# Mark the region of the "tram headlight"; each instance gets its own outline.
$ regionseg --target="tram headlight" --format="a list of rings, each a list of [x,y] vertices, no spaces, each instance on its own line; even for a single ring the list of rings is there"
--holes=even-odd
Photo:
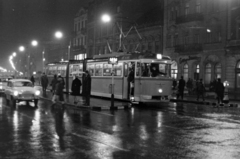
[[[38,89],[35,93],[36,96],[39,96],[40,95],[40,91]]]
[[[156,57],[157,55],[157,59],[162,59],[162,54],[157,54]]]
[[[18,96],[19,92],[18,94],[18,91],[14,91],[13,95],[16,96]]]
[[[133,96],[129,99],[132,101],[134,101],[134,97]]]
[[[160,93],[164,92],[163,91],[162,88],[159,88],[158,91]]]

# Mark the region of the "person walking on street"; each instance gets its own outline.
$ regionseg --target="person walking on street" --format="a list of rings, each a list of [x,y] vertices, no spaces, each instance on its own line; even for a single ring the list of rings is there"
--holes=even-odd
[[[183,80],[183,76],[181,76],[181,80],[180,78],[178,86],[178,92],[177,99],[181,96],[182,101],[183,99],[184,93],[185,83],[186,83],[184,79]]]
[[[129,72],[130,71],[128,75],[128,78],[127,79],[130,85],[130,94],[129,92],[130,96],[133,96],[134,94],[134,69],[133,68],[129,68]]]
[[[63,81],[62,77],[59,77],[57,78],[58,82],[56,84],[55,90],[55,94],[53,94],[57,96],[59,101],[63,104],[64,104],[63,87],[64,89]]]
[[[91,76],[88,70],[86,70],[84,75],[83,76],[83,91],[82,93],[85,101],[84,105],[89,106],[90,104],[91,87]]]
[[[191,78],[189,78],[186,85],[188,90],[188,91],[189,96],[192,92],[193,86],[193,82]]]
[[[218,78],[218,82],[217,80],[215,91],[216,91],[218,104],[220,104],[220,102],[223,103],[224,91],[224,87],[223,83],[222,83],[220,78]]]
[[[30,79],[34,87],[35,79],[33,75],[32,75]]]
[[[56,89],[55,88],[58,81],[57,76],[55,73],[53,80],[52,78],[52,80],[50,85],[52,86],[52,94],[54,95]]]
[[[48,84],[48,79],[45,73],[44,72],[41,78],[41,83],[44,95],[45,93],[46,95],[46,91]]]
[[[197,84],[196,90],[197,94],[197,101],[198,101],[200,96],[202,96],[203,101],[205,101],[205,97],[204,96],[205,92],[205,88],[203,83],[201,78],[200,80]]]
[[[80,96],[81,85],[82,85],[81,81],[76,74],[74,81],[73,79],[71,88],[72,94],[74,97],[74,104],[77,104],[78,102],[77,96]]]

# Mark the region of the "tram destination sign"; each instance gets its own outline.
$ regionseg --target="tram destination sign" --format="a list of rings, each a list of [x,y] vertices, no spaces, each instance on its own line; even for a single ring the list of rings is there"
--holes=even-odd
[[[108,63],[111,64],[118,64],[118,58],[116,57],[111,57],[108,59]]]

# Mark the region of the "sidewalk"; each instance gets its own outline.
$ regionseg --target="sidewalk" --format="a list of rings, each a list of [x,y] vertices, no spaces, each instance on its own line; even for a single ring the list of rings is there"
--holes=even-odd
[[[199,99],[199,101],[197,101],[197,97],[196,95],[192,95],[184,94],[184,96],[183,100],[179,99],[176,98],[176,95],[172,95],[172,99],[169,100],[172,102],[182,102],[189,103],[200,104],[216,106],[217,108],[217,106],[230,107],[240,107],[240,101],[236,100],[233,100],[229,99],[229,103],[220,104],[220,106],[217,102],[217,99],[213,96],[207,96],[205,97],[205,101],[202,101],[202,98]]]
[[[126,109],[130,108],[130,107],[129,103],[124,101],[114,100],[114,107],[111,107],[111,99],[99,98],[94,97],[90,97],[90,106],[84,106],[83,104],[83,100],[82,96],[78,97],[79,102],[76,104],[73,103],[73,96],[71,95],[64,94],[65,105],[67,105],[71,107],[78,108],[82,108],[94,110],[113,110],[122,109]],[[40,98],[43,99],[51,101],[52,97],[52,93],[50,91],[46,91],[48,92],[44,95],[43,96],[42,92]]]

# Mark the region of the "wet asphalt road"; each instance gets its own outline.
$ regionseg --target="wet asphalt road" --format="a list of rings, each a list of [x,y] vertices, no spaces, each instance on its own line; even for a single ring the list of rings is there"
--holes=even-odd
[[[163,104],[157,109],[151,109],[133,108],[129,110],[120,110],[112,112],[108,111],[103,111],[97,112],[86,110],[78,110],[67,108],[61,109],[59,105],[52,107],[50,101],[39,101],[38,108],[27,106],[23,103],[15,109],[6,104],[5,100],[1,96],[0,101],[0,158],[21,159],[29,158],[40,159],[73,159],[77,158],[86,159],[132,159],[145,158],[150,159],[173,158],[220,159],[240,158],[240,120],[239,116],[240,112],[240,108],[213,108],[209,106],[190,104],[175,103]]]

